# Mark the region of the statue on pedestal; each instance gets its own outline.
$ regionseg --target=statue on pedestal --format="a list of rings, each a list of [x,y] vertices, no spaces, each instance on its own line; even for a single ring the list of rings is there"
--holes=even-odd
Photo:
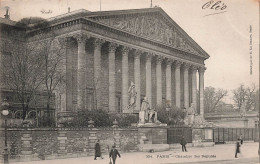
[[[186,115],[187,119],[187,123],[188,125],[192,125],[194,122],[194,117],[196,113],[195,106],[194,108],[194,103],[190,104],[192,105],[187,109],[187,117]]]
[[[141,106],[141,111],[139,113],[139,123],[143,123],[141,124],[148,123],[156,123],[157,121],[157,112],[153,109],[150,108],[150,104],[149,104],[147,96],[146,98],[145,96]]]

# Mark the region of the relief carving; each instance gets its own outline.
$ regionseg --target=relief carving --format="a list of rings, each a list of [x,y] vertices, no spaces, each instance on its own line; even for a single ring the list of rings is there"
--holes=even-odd
[[[133,16],[123,17],[111,18],[107,18],[95,19],[100,22],[120,29],[143,37],[147,37],[167,44],[176,47],[183,49],[190,52],[196,53],[196,52],[188,43],[184,38],[177,30],[177,29],[171,26],[170,26],[163,20],[158,17],[148,15],[144,16]]]

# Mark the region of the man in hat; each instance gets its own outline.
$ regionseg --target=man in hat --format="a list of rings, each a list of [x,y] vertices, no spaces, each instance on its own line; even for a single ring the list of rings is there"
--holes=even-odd
[[[112,146],[112,150],[110,152],[109,157],[111,158],[112,156],[113,164],[115,164],[117,156],[119,156],[120,159],[121,157],[118,151],[115,147],[116,146]]]
[[[183,151],[187,152],[186,147],[187,142],[186,141],[184,137],[183,135],[180,143],[182,146],[182,151],[185,152]]]

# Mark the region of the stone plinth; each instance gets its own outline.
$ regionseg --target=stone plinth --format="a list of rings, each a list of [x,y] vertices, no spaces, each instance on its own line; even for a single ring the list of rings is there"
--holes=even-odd
[[[89,142],[88,143],[89,155],[94,155],[95,150],[95,146],[97,139],[97,129],[93,128],[91,128],[89,132],[89,139],[88,137]]]
[[[58,131],[58,138],[57,136],[58,144],[58,149],[57,151],[59,155],[66,155],[67,153],[66,144],[67,136],[67,132],[65,131]]]
[[[32,149],[33,151],[32,146],[32,132],[29,130],[25,130],[25,132],[24,130],[21,138],[22,144],[22,149],[21,154],[24,155],[28,156],[32,155]]]
[[[195,147],[199,147],[212,146],[214,145],[213,138],[213,130],[210,128],[193,128],[192,131],[192,145]]]
[[[119,132],[118,128],[114,128],[114,137],[115,145],[117,150],[120,150],[120,130]]]
[[[139,143],[142,144],[167,144],[167,128],[165,127],[140,127],[138,128],[139,138]]]

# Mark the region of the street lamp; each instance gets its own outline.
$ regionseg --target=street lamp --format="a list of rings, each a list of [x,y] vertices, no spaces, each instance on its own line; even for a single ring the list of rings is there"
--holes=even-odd
[[[10,104],[8,104],[6,99],[4,99],[4,102],[2,104],[2,115],[4,116],[5,122],[5,141],[4,156],[4,164],[8,164],[9,163],[8,160],[8,154],[7,139],[7,116],[9,113],[8,109],[9,105]]]

